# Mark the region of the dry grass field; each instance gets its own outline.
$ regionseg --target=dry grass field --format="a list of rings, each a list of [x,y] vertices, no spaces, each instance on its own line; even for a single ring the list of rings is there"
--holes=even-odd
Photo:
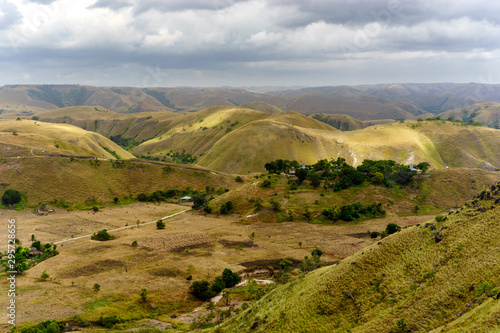
[[[83,319],[96,321],[101,315],[117,315],[126,319],[142,319],[154,312],[161,321],[174,322],[169,315],[188,312],[201,304],[187,296],[189,282],[185,279],[191,266],[194,280],[212,279],[226,267],[241,273],[247,266],[261,266],[270,261],[285,258],[301,260],[317,246],[324,250],[323,262],[332,264],[374,243],[369,237],[368,230],[383,230],[388,222],[398,222],[401,226],[412,225],[430,220],[432,216],[378,219],[359,223],[343,223],[335,225],[316,225],[303,222],[271,223],[238,223],[238,216],[213,217],[187,212],[166,220],[165,230],[157,230],[154,223],[143,224],[189,208],[185,205],[163,204],[137,204],[121,207],[109,207],[95,214],[89,211],[70,211],[58,210],[53,214],[46,216],[37,216],[29,212],[0,211],[0,218],[3,222],[10,218],[15,218],[18,229],[17,235],[25,247],[30,244],[32,233],[43,242],[56,242],[93,233],[102,229],[111,230],[127,226],[131,228],[110,232],[116,239],[104,242],[94,241],[87,237],[61,243],[57,246],[60,254],[37,265],[17,279],[18,297],[18,323],[34,323],[50,319],[60,319],[80,315]],[[156,312],[144,307],[138,300],[140,290],[144,287],[150,292],[149,297],[156,307]],[[39,278],[44,270],[50,275],[50,281],[42,282]],[[95,283],[102,285],[99,294],[91,291]],[[0,247],[5,247],[6,239],[0,239]],[[138,247],[131,247],[132,241],[137,241]],[[6,318],[3,307],[1,317]],[[6,287],[6,279],[1,285]]]

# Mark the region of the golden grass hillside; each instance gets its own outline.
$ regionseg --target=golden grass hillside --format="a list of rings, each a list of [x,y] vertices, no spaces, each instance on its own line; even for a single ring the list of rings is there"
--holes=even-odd
[[[198,170],[185,169],[180,165],[174,165],[170,171],[163,168],[168,164],[158,165],[128,161],[97,161],[63,158],[32,157],[2,159],[0,166],[1,192],[8,188],[14,188],[26,195],[28,206],[36,205],[41,202],[46,204],[55,199],[74,205],[82,203],[88,199],[94,197],[104,205],[113,202],[114,197],[118,197],[120,201],[127,200],[131,197],[136,198],[139,193],[143,192],[150,194],[156,190],[166,190],[171,188],[184,189],[188,186],[193,189],[203,190],[206,186],[231,188],[237,185],[232,177],[214,173],[207,170]]]
[[[1,156],[33,156],[56,155],[83,156],[103,158],[117,158],[127,159],[135,157],[102,135],[84,130],[78,127],[66,124],[53,124],[28,120],[4,120],[0,122],[0,140],[1,144],[0,151]]]
[[[171,151],[178,152],[185,151],[197,157],[199,165],[220,171],[245,174],[249,172],[264,171],[264,164],[277,158],[293,159],[310,164],[315,163],[318,159],[343,157],[351,164],[358,165],[365,159],[390,159],[407,164],[427,161],[435,168],[456,167],[482,168],[492,170],[498,169],[500,165],[500,131],[487,128],[442,121],[419,121],[378,124],[360,130],[341,132],[326,124],[294,112],[267,113],[239,107],[217,106],[185,115],[168,112],[121,114],[98,107],[76,107],[53,110],[40,113],[40,120],[54,122],[66,122],[108,136],[120,136],[141,144],[133,149],[134,154],[163,158]],[[335,119],[336,115],[326,115]]]
[[[322,268],[297,278],[285,285],[279,287],[247,309],[218,328],[225,332],[364,332],[427,332],[433,330],[437,332],[491,332],[499,329],[500,304],[498,299],[500,283],[499,239],[496,232],[500,226],[500,182],[483,191],[459,210],[442,217],[441,222],[435,221],[404,229],[359,252],[336,265]]]

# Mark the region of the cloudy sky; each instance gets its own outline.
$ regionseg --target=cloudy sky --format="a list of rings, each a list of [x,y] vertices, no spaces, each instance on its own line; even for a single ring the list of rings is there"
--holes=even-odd
[[[74,83],[104,86],[243,86],[262,85],[310,86],[402,82],[469,82],[500,83],[500,1],[494,0],[222,0],[0,0],[0,84],[47,83]]]

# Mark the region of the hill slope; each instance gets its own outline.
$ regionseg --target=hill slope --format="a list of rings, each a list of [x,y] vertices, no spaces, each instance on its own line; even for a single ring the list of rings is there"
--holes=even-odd
[[[500,127],[500,104],[492,103],[479,103],[463,108],[450,110],[439,114],[442,119],[450,119],[459,120],[463,122],[470,122],[468,121],[478,122],[486,126],[499,129]]]
[[[443,168],[447,165],[455,167],[475,167],[494,170],[500,167],[500,131],[492,129],[470,126],[462,126],[448,122],[393,123],[368,127],[361,130],[345,132],[314,128],[302,125],[288,125],[276,120],[266,119],[246,125],[217,141],[209,151],[198,160],[199,165],[226,172],[243,173],[254,171],[265,171],[264,164],[272,160],[281,159],[296,160],[300,163],[312,164],[321,159],[344,157],[351,165],[360,165],[364,159],[390,159],[407,164],[427,161],[435,168]]]
[[[78,127],[66,124],[54,124],[27,120],[13,121],[0,121],[0,155],[3,156],[33,156],[56,155],[83,156],[105,158],[122,158],[124,159],[133,158],[134,156],[100,134],[89,132]]]
[[[438,331],[462,331],[489,332],[499,327],[500,304],[497,299],[498,289],[491,291],[500,285],[499,239],[494,231],[500,227],[500,182],[469,202],[461,210],[447,216],[444,222],[433,222],[402,230],[344,260],[337,265],[319,269],[278,288],[251,307],[220,327],[225,332],[359,332]],[[488,292],[493,298],[487,297]]]

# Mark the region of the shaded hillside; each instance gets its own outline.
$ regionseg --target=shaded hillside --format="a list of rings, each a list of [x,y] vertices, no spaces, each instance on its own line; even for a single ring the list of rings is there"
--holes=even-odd
[[[28,120],[13,120],[7,121],[0,121],[0,156],[34,156],[57,155],[83,156],[114,159],[118,158],[127,159],[135,157],[107,138],[99,134],[90,132],[69,124],[53,124]]]
[[[500,104],[492,103],[481,103],[458,109],[449,110],[438,115],[443,119],[449,119],[458,120],[466,123],[469,122],[478,122],[486,126],[498,129],[500,129]]]
[[[251,109],[261,111],[267,113],[275,113],[282,112],[282,110],[275,106],[264,102],[248,102],[240,105],[239,106],[243,108]]]
[[[361,129],[366,127],[365,123],[347,115],[335,114],[336,115],[328,114],[314,114],[310,117],[321,121],[328,124],[333,127],[342,131],[349,131]]]
[[[42,121],[57,123],[65,123],[72,124],[87,130],[97,132],[107,137],[118,136],[138,142],[153,138],[160,133],[164,132],[189,117],[187,116],[170,112],[161,112],[124,114],[111,111],[101,107],[79,106],[58,109],[37,113],[35,117],[37,117]]]
[[[500,242],[494,231],[500,227],[500,182],[485,190],[468,202],[464,208],[448,215],[440,222],[434,221],[414,227],[404,229],[359,252],[336,265],[322,268],[294,279],[289,283],[281,286],[220,327],[225,332],[397,332],[410,331],[427,332],[433,330],[437,332],[458,331],[491,332],[499,327],[500,304],[498,300],[500,281],[500,266],[498,261]]]
[[[405,119],[412,116],[410,113],[384,99],[363,95],[352,98],[348,98],[337,95],[305,94],[297,98],[287,105],[286,110],[294,111],[308,115],[317,113],[336,114],[346,114],[360,120],[377,119]]]
[[[165,169],[166,164],[158,165],[133,161],[94,161],[78,159],[39,157],[27,157],[23,159],[11,158],[4,158],[0,163],[0,178],[2,182],[0,189],[13,188],[19,190],[27,196],[27,205],[35,205],[41,202],[48,203],[54,199],[74,205],[82,203],[88,199],[94,197],[103,204],[112,203],[114,198],[118,197],[120,201],[135,198],[142,192],[149,194],[156,190],[166,190],[171,188],[184,189],[189,186],[191,189],[204,190],[207,185],[217,188],[222,187],[232,188],[237,185],[233,177],[218,174],[193,167],[186,169],[178,165]]]

